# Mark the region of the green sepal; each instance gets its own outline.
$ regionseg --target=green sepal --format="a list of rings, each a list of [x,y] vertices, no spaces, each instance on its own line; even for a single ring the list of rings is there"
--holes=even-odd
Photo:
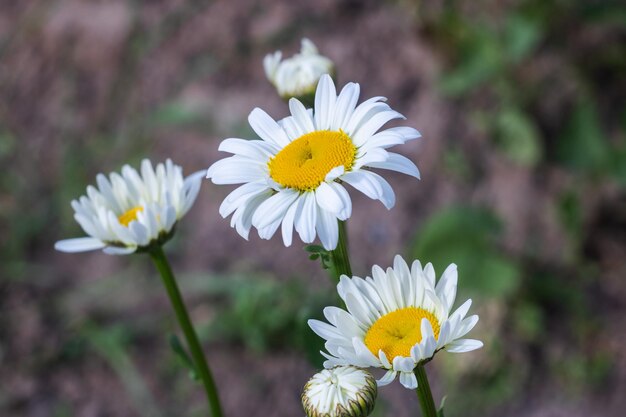
[[[193,380],[197,382],[201,381],[198,371],[192,359],[183,346],[178,337],[173,333],[169,338],[169,342],[172,349],[175,354],[179,359],[182,364],[189,370],[189,377]]]

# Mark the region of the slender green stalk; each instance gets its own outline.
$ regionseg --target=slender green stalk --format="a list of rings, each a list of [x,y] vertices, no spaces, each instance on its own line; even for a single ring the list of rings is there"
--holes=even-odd
[[[173,273],[161,246],[157,244],[149,253],[159,271],[171,302],[176,314],[178,321],[186,339],[195,366],[204,386],[211,411],[212,417],[222,417],[222,412],[216,386],[199,341],[190,319]]]
[[[339,234],[337,247],[331,251],[331,260],[333,264],[332,272],[336,281],[338,282],[341,275],[352,276],[352,272],[349,259],[349,255],[347,245],[347,235],[345,225],[345,221],[338,221],[338,226]]]
[[[422,417],[437,417],[437,410],[435,405],[430,387],[425,369],[424,364],[420,364],[415,368],[414,373],[417,379],[418,386],[416,390],[422,413]]]

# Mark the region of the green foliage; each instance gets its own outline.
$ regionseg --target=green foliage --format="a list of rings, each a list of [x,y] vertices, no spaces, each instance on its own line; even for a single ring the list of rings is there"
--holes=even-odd
[[[163,415],[134,362],[132,358],[128,353],[127,348],[129,335],[127,329],[122,326],[103,327],[88,323],[82,329],[81,333],[88,341],[96,353],[102,357],[111,367],[121,380],[134,405],[138,415],[148,417],[158,417]]]
[[[600,124],[594,104],[589,100],[580,100],[571,115],[558,142],[557,151],[557,157],[559,161],[570,168],[585,172],[596,173],[606,171],[609,165],[608,161],[610,152],[605,136],[600,126]]]
[[[310,252],[309,259],[314,261],[315,260],[320,259],[321,265],[323,269],[330,269],[333,265],[332,266],[331,252],[327,251],[324,247],[317,245],[308,245],[304,247],[305,252]]]
[[[560,222],[568,236],[567,247],[563,248],[567,258],[573,261],[578,260],[582,255],[580,251],[583,241],[583,214],[579,196],[574,190],[570,190],[563,193],[559,198],[557,204],[557,212]]]
[[[521,13],[517,13],[509,16],[502,27],[496,27],[484,21],[469,21],[458,17],[448,20],[448,25],[443,28],[451,39],[455,48],[460,55],[454,69],[443,75],[440,86],[443,93],[453,96],[458,96],[480,86],[484,83],[505,77],[512,67],[530,55],[543,35],[541,26],[537,21]]]
[[[150,122],[154,123],[157,126],[181,127],[188,126],[193,126],[199,128],[205,128],[209,130],[213,128],[213,122],[209,119],[207,115],[183,103],[174,101],[166,104],[157,109],[150,118]]]
[[[170,346],[172,350],[179,360],[181,364],[189,370],[189,377],[193,380],[197,382],[201,381],[197,368],[191,357],[181,342],[177,335],[171,334],[169,340]]]
[[[323,307],[329,303],[329,295],[312,292],[299,281],[295,280],[280,282],[261,276],[236,277],[220,277],[219,285],[211,285],[208,291],[212,296],[220,298],[224,304],[204,333],[211,340],[227,341],[242,344],[248,348],[260,353],[272,350],[296,349],[304,352],[313,363],[320,367],[323,359],[319,353],[323,346],[323,340],[314,334],[308,326],[307,320],[311,318],[319,318]]]
[[[505,107],[498,112],[495,118],[495,127],[498,143],[501,148],[511,160],[521,165],[528,166],[535,166],[542,158],[541,136],[532,118],[518,108],[512,107]]]
[[[432,262],[437,272],[441,273],[450,263],[457,263],[460,275],[459,287],[471,294],[490,297],[503,297],[509,295],[517,288],[520,278],[520,272],[517,264],[501,253],[495,244],[501,227],[495,216],[487,210],[464,207],[453,207],[437,213],[427,220],[418,233],[412,246],[411,255],[425,262]]]

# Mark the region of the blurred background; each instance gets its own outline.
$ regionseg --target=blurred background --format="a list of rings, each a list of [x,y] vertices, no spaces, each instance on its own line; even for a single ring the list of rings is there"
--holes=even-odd
[[[149,157],[155,162],[170,157],[190,174],[225,156],[216,150],[223,137],[255,137],[245,118],[258,105],[279,119],[288,111],[264,76],[261,58],[279,48],[288,55],[298,51],[301,37],[308,37],[337,64],[339,84],[361,82],[362,99],[381,94],[423,134],[423,139],[395,149],[418,163],[423,179],[418,182],[400,174],[387,176],[398,195],[393,212],[353,191],[354,213],[348,224],[354,272],[364,277],[374,263],[388,267],[396,253],[433,262],[439,274],[450,261],[459,264],[460,297],[472,297],[481,319],[473,335],[486,343],[484,349],[463,355],[440,355],[428,367],[437,401],[447,394],[447,416],[624,416],[626,398],[626,8],[617,1],[516,0],[442,1],[374,0],[186,1],[182,0],[58,1],[21,0],[0,2],[0,374],[0,416],[203,416],[206,404],[200,386],[194,386],[168,343],[177,326],[159,279],[147,256],[117,257],[96,253],[69,255],[53,251],[55,240],[84,235],[72,218],[71,199],[79,197],[99,172],[107,173]],[[245,241],[217,214],[220,202],[232,188],[205,182],[197,202],[167,247],[218,382],[227,416],[303,416],[299,398],[302,385],[321,366],[320,341],[304,323],[336,299],[332,284],[316,262],[309,261],[299,242],[285,249],[279,239]],[[418,407],[414,393],[395,383],[383,390],[373,416],[416,416]]]

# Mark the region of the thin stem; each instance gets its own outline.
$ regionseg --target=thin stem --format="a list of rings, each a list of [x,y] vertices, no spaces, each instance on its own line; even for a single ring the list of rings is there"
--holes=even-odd
[[[159,271],[181,328],[184,334],[194,362],[195,366],[204,386],[211,411],[212,417],[222,417],[222,412],[216,386],[210,370],[207,363],[199,340],[191,322],[173,273],[161,246],[157,245],[154,249],[150,250],[150,255]]]
[[[349,259],[349,255],[347,245],[347,235],[345,225],[345,221],[338,221],[338,228],[339,234],[337,247],[331,251],[331,259],[333,263],[333,275],[338,283],[340,276],[345,274],[350,277],[352,276],[352,272]]]
[[[437,417],[437,410],[433,398],[426,372],[423,364],[420,364],[415,368],[414,373],[417,379],[418,386],[416,390],[422,413],[422,417]]]

